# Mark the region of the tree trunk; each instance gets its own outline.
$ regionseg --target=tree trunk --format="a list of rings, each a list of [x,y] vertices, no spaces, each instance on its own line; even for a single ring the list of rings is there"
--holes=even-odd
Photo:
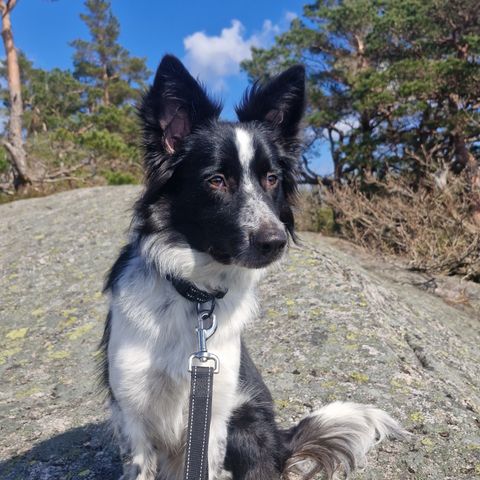
[[[105,106],[109,106],[110,104],[110,97],[109,86],[110,78],[109,78],[107,65],[104,65],[103,70],[103,105]]]
[[[34,176],[30,169],[27,161],[27,157],[22,136],[23,105],[22,101],[20,73],[17,52],[15,48],[11,26],[10,13],[15,5],[16,1],[10,0],[5,4],[5,0],[0,0],[0,10],[2,14],[2,35],[7,61],[8,82],[10,103],[10,114],[8,130],[8,140],[3,142],[4,147],[8,150],[15,173],[15,178],[14,183],[16,189],[22,189],[32,182]]]
[[[461,171],[465,170],[467,172],[471,182],[472,190],[478,189],[479,187],[478,183],[479,171],[480,166],[477,160],[468,147],[466,141],[464,131],[464,126],[460,120],[452,131],[452,136],[455,158],[454,170]],[[450,93],[449,98],[449,109],[452,116],[457,115],[460,110],[459,104],[456,95]]]

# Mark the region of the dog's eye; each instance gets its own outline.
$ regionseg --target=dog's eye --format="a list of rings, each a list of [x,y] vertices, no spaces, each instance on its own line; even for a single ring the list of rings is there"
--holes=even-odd
[[[267,187],[269,188],[273,188],[277,186],[279,180],[277,175],[273,174],[268,174],[266,178]]]
[[[222,190],[226,190],[226,182],[225,178],[221,175],[214,175],[208,179],[208,182],[212,188]]]

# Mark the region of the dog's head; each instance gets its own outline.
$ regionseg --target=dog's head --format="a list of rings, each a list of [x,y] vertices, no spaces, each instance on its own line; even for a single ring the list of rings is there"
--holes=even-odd
[[[167,242],[188,244],[191,249],[210,254],[217,262],[252,268],[264,267],[280,257],[287,243],[287,234],[294,235],[294,223],[292,207],[296,193],[296,171],[300,146],[298,139],[299,126],[304,109],[305,95],[305,75],[303,66],[292,67],[265,84],[256,84],[246,93],[240,105],[236,109],[239,121],[235,123],[218,121],[221,106],[207,96],[206,92],[175,57],[165,55],[157,71],[153,85],[144,97],[140,110],[144,136],[146,180],[146,190],[137,207],[142,235],[161,235]]]

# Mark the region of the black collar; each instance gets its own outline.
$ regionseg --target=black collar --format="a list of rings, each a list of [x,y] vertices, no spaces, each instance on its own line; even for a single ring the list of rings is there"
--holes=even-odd
[[[175,277],[171,275],[166,275],[166,279],[171,282],[174,287],[178,293],[191,302],[202,303],[210,302],[214,303],[215,299],[219,299],[223,298],[226,294],[228,290],[222,291],[217,291],[210,293],[199,289],[192,283],[188,281],[181,278]]]

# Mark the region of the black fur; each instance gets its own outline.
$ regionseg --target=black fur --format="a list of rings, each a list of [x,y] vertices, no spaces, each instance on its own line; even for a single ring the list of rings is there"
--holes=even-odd
[[[235,129],[240,124],[218,121],[220,105],[209,98],[205,91],[174,57],[166,56],[162,61],[157,72],[154,84],[144,98],[139,111],[142,120],[145,152],[146,189],[136,206],[137,228],[142,236],[163,233],[163,239],[173,244],[184,241],[197,250],[210,253],[217,261],[224,263],[242,263],[250,267],[262,267],[265,263],[253,249],[246,255],[245,235],[238,223],[239,210],[246,200],[238,186],[243,180],[235,142]],[[294,219],[292,209],[296,196],[298,155],[299,151],[298,130],[304,106],[304,68],[295,66],[265,86],[256,84],[246,96],[237,110],[243,128],[254,138],[255,154],[251,170],[257,194],[268,202],[294,239]],[[187,113],[189,126],[188,132],[176,140],[174,153],[168,150],[167,133],[159,126],[169,122],[165,101],[170,102]],[[222,197],[215,195],[206,186],[206,178],[221,171],[228,183],[229,193]],[[268,172],[277,173],[280,179],[279,187],[267,192],[260,183]],[[269,111],[277,112],[276,107],[281,110],[283,118],[268,120]],[[272,97],[272,105],[264,103],[264,93]],[[260,115],[253,115],[256,110],[262,111]]]
[[[201,125],[213,119],[217,119],[220,114],[222,107],[220,103],[214,101],[208,97],[203,87],[194,79],[177,58],[171,55],[165,55],[158,68],[153,85],[145,95],[139,109],[139,115],[143,131],[144,159],[147,178],[154,177],[157,184],[162,183],[169,178],[175,165],[174,159],[165,154],[164,131],[160,124],[160,119],[164,113],[166,103],[169,102],[186,109],[187,113],[192,124],[192,131]]]
[[[243,391],[254,392],[251,398],[232,414],[229,426],[225,468],[233,472],[235,479],[271,479],[278,478],[283,470],[290,453],[286,446],[285,433],[278,429],[275,421],[272,397],[259,372],[252,360],[244,344],[242,342],[240,376],[240,383]]]
[[[153,85],[144,96],[138,110],[143,133],[145,176],[146,189],[136,204],[133,229],[138,233],[137,241],[126,245],[113,265],[106,279],[103,291],[112,293],[130,261],[138,254],[138,242],[147,236],[162,234],[162,240],[172,244],[185,243],[199,251],[209,252],[217,260],[223,263],[240,263],[252,267],[262,267],[273,258],[263,258],[245,243],[245,236],[238,222],[238,212],[245,199],[241,191],[234,191],[243,179],[234,139],[237,123],[218,121],[222,104],[209,98],[205,90],[174,56],[166,55],[159,65]],[[296,199],[297,169],[299,147],[298,132],[305,101],[304,90],[304,68],[297,65],[265,85],[257,83],[247,92],[236,110],[243,128],[253,136],[255,147],[255,156],[251,170],[258,194],[267,200],[285,226],[291,237],[295,239],[292,207]],[[176,144],[175,152],[167,151],[165,126],[166,110],[172,106],[185,111],[189,123],[187,132]],[[227,199],[214,196],[205,185],[205,178],[219,170],[225,175],[231,188]],[[110,334],[110,312],[100,346],[100,359],[101,381],[109,392],[107,347]],[[277,173],[281,179],[279,187],[267,193],[260,182],[265,174],[272,171]]]
[[[240,122],[224,122],[219,120],[221,105],[212,100],[175,57],[166,55],[160,64],[153,85],[145,95],[139,109],[145,154],[145,189],[135,207],[132,237],[136,240],[124,247],[108,276],[104,289],[114,294],[127,267],[135,257],[141,260],[141,265],[151,273],[155,273],[155,245],[183,246],[208,254],[219,263],[250,268],[263,268],[279,258],[287,242],[287,233],[294,239],[294,219],[292,210],[297,194],[297,167],[301,144],[298,135],[305,104],[305,74],[303,66],[294,66],[265,84],[256,83],[246,94],[236,110]],[[298,465],[305,457],[313,460],[313,467],[303,478],[311,478],[322,470],[330,479],[341,466],[348,472],[362,455],[357,439],[380,426],[381,431],[395,430],[399,426],[381,413],[358,407],[357,421],[348,422],[343,416],[336,424],[330,413],[307,418],[289,430],[281,430],[276,425],[272,397],[242,342],[239,378],[240,390],[247,393],[248,398],[232,415],[229,422],[225,462],[225,469],[230,471],[234,480],[275,480]],[[100,347],[101,353],[103,382],[108,386],[108,345],[112,321],[109,313]],[[135,478],[137,472],[134,468],[128,478]],[[242,149],[250,151],[240,159]],[[261,215],[257,213],[257,205],[262,205]]]
[[[118,258],[114,263],[109,272],[106,278],[104,286],[103,292],[113,291],[119,279],[123,273],[126,267],[130,261],[135,255],[135,244],[127,244],[122,248]]]
[[[109,372],[108,349],[108,345],[110,337],[111,331],[111,311],[109,311],[105,323],[104,330],[100,344],[98,350],[98,376],[99,386],[108,396],[109,400],[114,400],[114,396],[109,382]]]
[[[255,82],[251,88],[246,92],[240,104],[235,109],[240,122],[264,121],[269,119],[281,133],[279,140],[290,146],[296,146],[291,141],[297,139],[299,125],[304,112],[305,96],[305,70],[303,66],[297,65],[285,71],[267,83]]]

